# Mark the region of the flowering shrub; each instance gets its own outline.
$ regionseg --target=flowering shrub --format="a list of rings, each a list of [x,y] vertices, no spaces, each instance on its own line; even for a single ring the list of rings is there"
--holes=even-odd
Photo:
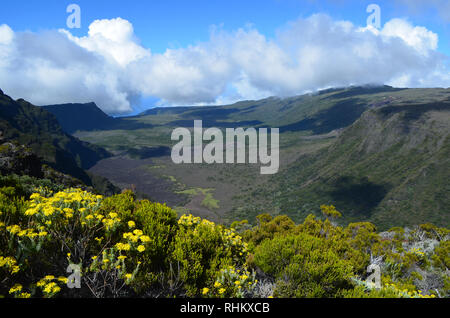
[[[31,195],[27,207],[21,211],[20,224],[6,224],[11,222],[11,218],[5,218],[4,234],[8,243],[8,252],[18,255],[17,260],[10,257],[2,257],[6,266],[11,269],[11,274],[23,271],[22,280],[27,283],[32,294],[53,297],[61,292],[65,280],[64,276],[67,266],[72,263],[81,265],[82,273],[86,278],[86,284],[94,296],[98,296],[96,289],[88,280],[90,276],[99,274],[98,272],[111,270],[107,265],[108,260],[120,270],[117,278],[129,283],[129,279],[124,279],[127,274],[123,272],[125,268],[124,259],[119,260],[122,264],[120,265],[108,258],[103,257],[103,266],[97,266],[97,256],[120,254],[119,250],[113,245],[117,230],[121,223],[117,213],[111,212],[105,215],[101,213],[100,208],[103,197],[78,189],[70,189],[52,194],[45,189],[41,188]],[[17,287],[10,295],[19,296]],[[54,275],[59,275],[60,279],[54,280]],[[44,280],[38,277],[44,275]]]
[[[0,280],[0,295],[15,297],[53,297],[57,296],[78,297],[113,297],[142,294],[151,296],[188,295],[201,295],[201,287],[213,281],[220,269],[226,266],[243,266],[248,252],[247,245],[235,231],[191,215],[185,215],[178,220],[175,212],[167,206],[145,200],[135,201],[134,196],[130,191],[107,198],[77,189],[69,189],[53,193],[50,189],[38,188],[27,201],[21,200],[18,206],[0,213],[0,238],[4,243],[0,251],[0,273],[5,279]],[[80,266],[82,284],[80,289],[67,289],[67,268],[70,263]]]
[[[255,277],[255,273],[250,273],[246,268],[242,269],[237,269],[232,266],[220,270],[217,275],[216,279],[214,283],[210,288],[206,287],[202,289],[202,293],[204,297],[227,298],[240,298],[247,297],[251,295],[253,290],[258,282],[258,281]]]
[[[57,187],[39,187],[28,197],[20,187],[6,185],[0,188],[0,296],[21,298],[38,297],[125,297],[133,296],[162,297],[397,297],[425,298],[448,297],[449,231],[427,224],[411,230],[398,229],[387,239],[377,232],[373,224],[366,222],[352,223],[345,227],[337,226],[334,221],[341,214],[332,206],[322,206],[325,218],[319,219],[312,215],[308,216],[302,224],[295,224],[289,217],[264,214],[257,217],[258,224],[252,227],[245,222],[234,222],[247,225],[241,228],[243,233],[189,214],[178,217],[175,211],[165,205],[144,200],[136,200],[131,190],[108,198],[78,189],[61,190]],[[381,267],[381,290],[364,281],[367,267],[375,258]],[[80,272],[80,288],[70,288],[77,279],[68,274],[68,265],[76,265]],[[423,238],[435,243],[431,245],[418,244]],[[427,277],[433,277],[434,281],[427,283]]]
[[[187,284],[187,294],[191,296],[198,294],[202,287],[211,283],[218,272],[225,266],[242,266],[245,262],[248,251],[247,243],[243,242],[242,238],[232,230],[205,220],[190,215],[186,215],[181,217],[178,222],[180,227],[175,238],[173,256],[176,261],[182,264],[181,277]]]

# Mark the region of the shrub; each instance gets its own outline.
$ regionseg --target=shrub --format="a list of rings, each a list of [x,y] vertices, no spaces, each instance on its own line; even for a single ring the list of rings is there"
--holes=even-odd
[[[275,295],[283,297],[333,297],[341,289],[351,288],[350,278],[353,274],[351,263],[341,259],[338,255],[328,248],[323,239],[303,233],[295,235],[289,235],[285,237],[277,237],[271,240],[267,240],[255,249],[255,264],[259,267],[266,273],[278,279]]]
[[[188,296],[194,296],[200,294],[200,289],[213,283],[218,272],[222,269],[229,266],[243,266],[247,255],[247,244],[232,230],[191,215],[185,215],[180,218],[179,223],[180,227],[176,235],[174,242],[173,259],[181,264],[181,277],[185,283]]]

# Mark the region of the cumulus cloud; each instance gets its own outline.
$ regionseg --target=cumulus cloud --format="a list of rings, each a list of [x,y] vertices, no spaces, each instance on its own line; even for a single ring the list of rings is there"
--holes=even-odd
[[[48,104],[72,102],[85,102],[96,101],[106,111],[112,113],[123,113],[131,111],[131,104],[140,93],[129,87],[128,81],[121,78],[123,70],[118,63],[109,60],[102,55],[87,50],[68,38],[66,34],[56,31],[49,31],[40,33],[20,32],[8,35],[10,28],[6,26],[0,26],[0,33],[0,86],[4,92],[16,98],[24,98],[36,104]]]
[[[92,23],[86,36],[78,38],[66,30],[51,31],[38,33],[15,32],[5,25],[0,26],[0,87],[14,97],[23,97],[37,104],[95,101],[104,111],[114,114],[130,112],[141,96],[158,97],[163,105],[181,105],[227,103],[243,99],[258,99],[273,95],[284,96],[293,95],[328,87],[374,83],[406,87],[449,86],[450,81],[448,57],[438,52],[438,35],[423,27],[413,25],[404,19],[394,19],[387,22],[381,30],[357,26],[347,21],[336,21],[327,15],[317,14],[305,19],[299,19],[284,26],[274,38],[268,38],[253,28],[244,28],[231,32],[213,28],[209,41],[179,49],[167,49],[163,54],[153,54],[150,49],[142,46],[134,33],[132,24],[125,19],[97,20]]]

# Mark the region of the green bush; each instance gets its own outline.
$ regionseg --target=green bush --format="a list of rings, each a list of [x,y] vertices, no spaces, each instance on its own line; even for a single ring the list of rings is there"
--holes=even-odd
[[[340,214],[331,206],[322,206],[326,218],[320,219],[310,214],[302,224],[296,224],[287,216],[258,215],[258,225],[252,227],[246,221],[234,222],[231,229],[191,215],[177,216],[176,212],[165,205],[144,200],[138,201],[130,190],[107,198],[79,189],[63,189],[46,181],[14,176],[0,178],[0,296],[25,298],[30,297],[117,297],[134,296],[157,297],[256,297],[272,295],[278,297],[421,297],[448,296],[449,279],[448,274],[450,248],[447,230],[430,224],[419,226],[413,230],[393,229],[398,235],[381,238],[373,224],[366,222],[352,223],[345,227],[337,226],[334,221]],[[381,288],[377,289],[365,280],[367,267],[374,256],[382,263]],[[78,264],[82,271],[82,289],[66,288],[68,264]],[[423,285],[430,276],[439,278],[430,290],[419,290],[414,284],[417,280]],[[433,250],[420,249],[422,237],[440,242]],[[242,237],[234,228],[242,232]]]
[[[199,294],[200,289],[210,285],[215,281],[217,276],[221,269],[231,266],[243,266],[247,255],[247,244],[243,242],[241,237],[232,230],[224,228],[206,220],[189,215],[187,216],[182,216],[179,221],[180,227],[176,235],[174,242],[173,259],[181,265],[180,275],[182,279],[186,283],[187,295],[192,296]]]
[[[339,290],[351,288],[352,285],[350,279],[353,275],[352,266],[350,262],[342,259],[332,250],[328,248],[324,239],[318,238],[304,233],[300,233],[296,235],[290,235],[283,237],[277,237],[271,240],[265,241],[255,249],[254,263],[266,273],[277,279],[276,295],[282,297],[334,297]]]

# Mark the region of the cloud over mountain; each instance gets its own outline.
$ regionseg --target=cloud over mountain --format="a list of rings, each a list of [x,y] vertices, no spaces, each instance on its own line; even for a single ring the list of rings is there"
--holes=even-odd
[[[347,21],[337,21],[326,15],[318,14],[288,23],[278,31],[274,38],[267,38],[256,29],[249,27],[230,32],[215,28],[211,32],[209,41],[179,49],[168,49],[162,54],[153,54],[150,49],[141,45],[129,21],[119,18],[107,20],[96,20],[90,25],[88,34],[83,37],[76,37],[66,30],[39,32],[15,32],[7,25],[0,25],[0,87],[15,98],[23,97],[37,104],[95,101],[104,111],[115,114],[129,112],[142,95],[160,98],[163,104],[192,104],[229,102],[240,99],[254,99],[274,95],[287,96],[327,87],[373,83],[415,87],[426,86],[449,86],[450,81],[448,57],[437,51],[439,40],[437,34],[420,26],[415,26],[403,19],[394,19],[387,22],[381,30],[357,26]]]

